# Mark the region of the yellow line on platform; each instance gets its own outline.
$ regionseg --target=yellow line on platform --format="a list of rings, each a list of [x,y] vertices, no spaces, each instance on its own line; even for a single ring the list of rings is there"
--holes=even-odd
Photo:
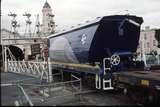
[[[86,68],[99,69],[99,66],[98,65],[94,66],[86,64],[78,64],[72,63],[58,62],[53,61],[49,62],[49,64],[62,65],[70,67],[77,67],[82,68]]]

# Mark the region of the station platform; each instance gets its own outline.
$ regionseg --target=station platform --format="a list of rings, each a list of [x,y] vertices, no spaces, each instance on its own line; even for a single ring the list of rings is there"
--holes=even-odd
[[[15,102],[19,100],[20,99],[24,98],[24,95],[23,94],[18,87],[14,85],[4,86],[1,85],[1,105],[4,106],[11,106],[11,105],[15,106]],[[36,78],[30,76],[14,73],[8,72],[4,72],[2,73],[1,74],[1,84],[14,84],[18,83],[33,84],[39,84],[40,82],[40,80]],[[24,88],[29,89],[32,88],[30,87],[32,86],[28,86]]]
[[[114,81],[121,83],[124,83],[135,86],[139,86],[148,87],[154,89],[160,90],[160,70],[151,70],[147,71],[135,71],[119,72],[113,73],[114,79]]]

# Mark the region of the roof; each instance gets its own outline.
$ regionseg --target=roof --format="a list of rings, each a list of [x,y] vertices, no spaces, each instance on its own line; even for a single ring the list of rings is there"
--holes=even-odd
[[[43,7],[44,8],[51,8],[48,2],[46,1]]]
[[[97,24],[98,24],[103,17],[97,17],[96,19],[91,21],[86,21],[84,24],[80,25],[82,24],[75,26],[77,27],[73,27],[69,29],[67,29],[63,31],[61,31],[59,32],[48,36],[47,38],[51,38],[59,36],[64,34],[67,33],[78,30],[83,28]]]
[[[85,27],[92,26],[92,25],[100,23],[101,20],[120,20],[124,18],[124,17],[131,18],[134,16],[134,17],[138,17],[133,15],[126,16],[128,15],[112,15],[108,16],[104,16],[98,17],[94,20],[90,21],[87,21],[86,23],[79,26],[73,27],[70,29],[69,29],[62,31],[59,32],[48,36],[47,38],[51,38],[63,35],[64,34],[77,30],[81,29]],[[135,19],[140,23],[144,22],[143,21],[143,19],[139,20]],[[141,18],[140,16],[139,18]]]
[[[6,32],[13,34],[13,32],[7,29],[3,28],[1,30],[0,28],[1,32],[3,31]],[[18,36],[22,36],[17,32],[16,33]]]

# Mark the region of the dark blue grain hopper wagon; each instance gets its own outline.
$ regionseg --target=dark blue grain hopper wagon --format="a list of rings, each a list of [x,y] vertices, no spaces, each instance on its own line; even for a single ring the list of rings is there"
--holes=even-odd
[[[139,41],[140,31],[141,25],[143,21],[142,17],[139,17],[131,15],[114,15],[110,16],[106,16],[97,18],[93,21],[88,22],[82,25],[77,26],[65,31],[51,35],[48,38],[49,52],[49,56],[51,61],[60,63],[64,64],[77,65],[90,65],[92,66],[97,65],[101,68],[102,68],[99,73],[100,77],[98,76],[99,78],[103,77],[106,73],[105,72],[107,67],[109,66],[105,64],[109,62],[110,64],[114,66],[116,65],[116,70],[120,70],[131,65],[129,65],[132,61],[133,53],[135,53],[136,52]]]

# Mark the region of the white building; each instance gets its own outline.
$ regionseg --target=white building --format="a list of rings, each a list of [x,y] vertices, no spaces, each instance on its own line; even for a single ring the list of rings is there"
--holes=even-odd
[[[157,51],[159,55],[160,53],[160,48],[157,47],[158,43],[158,42],[155,37],[156,29],[151,29],[147,26],[145,29],[140,32],[140,36],[139,45],[137,51],[138,53],[142,53],[145,52],[145,54],[148,54],[153,51]]]
[[[47,35],[51,34],[51,31],[53,33],[55,26],[55,24],[53,20],[54,15],[53,15],[51,7],[47,1],[46,1],[43,7],[42,12],[43,16],[42,19],[42,32]]]
[[[1,44],[14,44],[18,42],[16,40],[12,40],[12,41],[7,40],[7,39],[15,39],[15,38],[21,38],[22,36],[19,33],[15,33],[15,34],[12,32],[8,30],[3,28],[3,29],[1,29],[1,39],[2,41],[1,41]],[[24,42],[23,40],[22,42]],[[5,39],[6,39],[6,40]]]

